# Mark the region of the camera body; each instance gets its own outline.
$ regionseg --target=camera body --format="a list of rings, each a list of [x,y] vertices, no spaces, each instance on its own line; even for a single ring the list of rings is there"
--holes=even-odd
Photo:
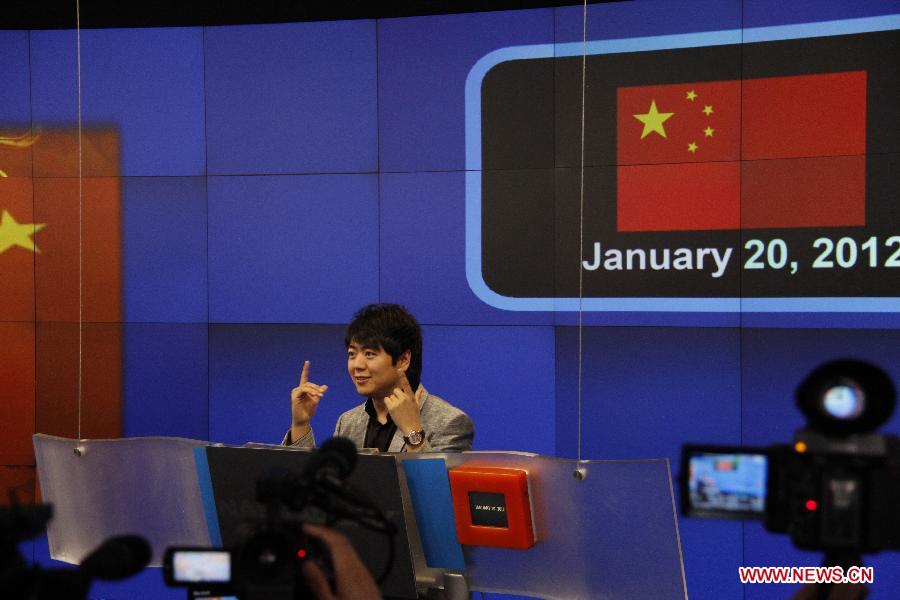
[[[850,564],[862,554],[900,548],[900,438],[874,431],[891,416],[896,400],[895,388],[886,374],[876,367],[859,361],[843,360],[825,364],[811,373],[797,388],[797,405],[807,418],[807,426],[797,431],[792,444],[778,444],[763,448],[696,445],[683,446],[681,480],[682,513],[686,515],[713,518],[754,518],[762,520],[768,531],[788,534],[798,548],[824,551],[831,560]]]
[[[244,600],[264,599],[287,600],[313,597],[301,574],[302,562],[313,559],[328,575],[330,570],[326,552],[317,542],[305,535],[297,524],[281,522],[277,529],[265,527],[255,532],[233,549],[186,547],[172,547],[167,549],[163,561],[163,574],[166,584],[173,587],[188,587],[193,597],[235,596]]]
[[[303,600],[314,597],[303,574],[304,562],[311,561],[333,585],[334,573],[327,548],[314,537],[303,532],[305,523],[330,526],[340,525],[364,528],[385,539],[386,558],[379,584],[391,569],[394,553],[393,539],[396,529],[378,505],[347,481],[357,463],[357,453],[353,442],[334,436],[312,453],[299,471],[292,466],[271,468],[263,475],[254,478],[252,516],[246,515],[234,526],[224,548],[170,547],[164,555],[163,574],[168,586],[188,588],[189,597],[236,596],[242,600]]]
[[[799,431],[792,446],[774,446],[769,450],[770,468],[764,524],[769,531],[788,534],[798,548],[836,552],[872,553],[890,549],[900,549],[900,440],[895,436],[873,434],[860,434],[844,439],[833,439],[813,431]]]
[[[304,533],[302,527],[305,522],[324,524],[326,516],[318,506],[326,505],[330,493],[343,488],[345,478],[352,469],[355,457],[355,448],[345,446],[344,441],[333,437],[317,452],[316,457],[337,458],[352,463],[341,470],[332,469],[330,462],[312,461],[304,474],[276,471],[256,481],[256,499],[265,510],[264,518],[248,520],[241,525],[239,539],[231,548],[170,547],[166,550],[163,563],[163,576],[168,586],[188,588],[191,597],[235,596],[243,600],[301,600],[313,597],[302,575],[302,563],[313,559],[329,577],[332,573],[327,552],[318,542]]]

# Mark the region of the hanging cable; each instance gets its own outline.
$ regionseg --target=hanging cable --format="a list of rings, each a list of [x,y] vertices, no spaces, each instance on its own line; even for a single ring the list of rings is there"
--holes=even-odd
[[[83,219],[84,208],[83,187],[83,151],[82,128],[82,93],[81,70],[81,37],[80,14],[80,0],[76,0],[76,62],[77,80],[76,84],[77,110],[78,179],[79,217],[78,221],[79,233],[78,237],[79,243],[79,296],[78,303],[79,307],[78,326],[78,371],[76,416],[77,422],[76,429],[77,433],[76,439],[82,439],[81,422],[83,387]]]
[[[579,270],[579,303],[578,342],[578,369],[577,378],[578,382],[577,397],[578,410],[577,437],[577,460],[579,464],[582,459],[582,417],[583,377],[583,271],[580,259],[584,252],[583,234],[584,224],[584,198],[585,112],[586,80],[586,34],[587,12],[587,0],[583,1],[583,41],[581,95],[580,188],[579,223],[579,257],[577,262]]]

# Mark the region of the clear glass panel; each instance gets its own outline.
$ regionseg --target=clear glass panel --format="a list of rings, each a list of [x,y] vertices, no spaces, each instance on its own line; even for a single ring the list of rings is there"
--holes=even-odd
[[[109,537],[122,534],[137,534],[145,537],[153,549],[152,566],[160,566],[163,554],[168,545],[209,546],[210,540],[201,500],[193,449],[208,443],[189,439],[156,437],[107,440],[74,440],[38,434],[33,439],[43,501],[53,505],[54,516],[47,527],[51,558],[76,564]]]
[[[527,551],[479,547],[465,547],[466,575],[471,589],[552,598],[686,598],[682,561],[667,460],[576,462],[522,453],[475,452],[459,454],[425,455],[421,458],[444,457],[449,468],[471,462],[528,470],[537,544]],[[210,545],[198,482],[193,449],[207,443],[179,438],[140,438],[113,440],[73,440],[36,434],[34,444],[44,500],[54,505],[55,515],[48,528],[52,558],[75,564],[109,536],[134,532],[146,537],[155,551],[152,565],[159,565],[164,548],[174,545]],[[573,476],[579,464],[586,475],[581,481]]]
[[[572,461],[519,453],[475,452],[444,456],[449,468],[470,462],[528,470],[537,541],[535,546],[526,551],[483,547],[465,547],[468,583],[471,590],[564,599],[591,598],[687,598],[668,460],[626,461]],[[584,480],[575,479],[574,474],[579,464],[584,470]],[[434,453],[420,458],[435,458]]]

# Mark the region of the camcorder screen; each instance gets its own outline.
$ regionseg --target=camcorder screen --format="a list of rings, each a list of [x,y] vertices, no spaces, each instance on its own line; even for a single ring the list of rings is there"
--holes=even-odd
[[[190,550],[174,550],[171,559],[171,575],[173,582],[181,584],[203,583],[208,584],[228,584],[231,580],[231,553],[223,550],[200,549]]]
[[[768,458],[764,450],[693,448],[685,448],[683,460],[687,463],[681,472],[687,474],[682,487],[682,500],[685,514],[696,516],[735,518],[763,518],[765,512]]]

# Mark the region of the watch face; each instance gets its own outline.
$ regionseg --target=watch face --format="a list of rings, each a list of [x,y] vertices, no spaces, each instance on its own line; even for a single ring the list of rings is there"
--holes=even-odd
[[[424,440],[423,432],[419,431],[413,431],[408,434],[407,439],[407,443],[414,446],[421,444]]]

